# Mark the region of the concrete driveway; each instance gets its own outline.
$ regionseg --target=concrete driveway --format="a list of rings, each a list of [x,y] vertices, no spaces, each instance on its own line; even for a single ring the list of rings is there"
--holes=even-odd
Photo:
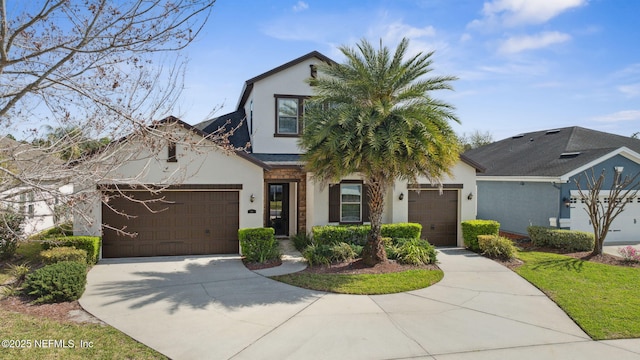
[[[511,271],[492,261],[461,249],[441,249],[438,258],[445,275],[441,282],[428,288],[399,294],[372,296],[339,295],[301,289],[274,281],[246,269],[238,256],[165,257],[103,260],[89,272],[87,290],[79,302],[87,311],[139,341],[174,359],[494,359],[502,358],[537,359],[640,359],[640,340],[594,342],[562,311],[537,289]]]

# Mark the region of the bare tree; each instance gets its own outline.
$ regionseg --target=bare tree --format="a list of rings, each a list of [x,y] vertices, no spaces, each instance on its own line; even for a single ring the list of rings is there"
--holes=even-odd
[[[639,190],[640,182],[637,181],[640,176],[640,172],[633,176],[627,175],[622,178],[622,171],[617,169],[614,172],[613,180],[606,199],[601,199],[601,192],[605,183],[606,177],[606,170],[603,169],[597,178],[593,169],[590,175],[586,170],[584,173],[586,180],[586,190],[581,183],[581,176],[574,180],[577,187],[579,196],[584,202],[586,211],[592,225],[595,238],[595,244],[592,252],[592,256],[602,255],[603,245],[611,225],[617,216],[624,211],[625,206],[637,196]]]
[[[468,135],[464,132],[459,138],[461,149],[464,151],[477,148],[481,146],[489,144],[493,142],[493,138],[492,134],[488,131],[482,132],[476,129],[472,133]]]
[[[130,159],[144,159],[150,164],[157,160],[162,148],[169,142],[195,148],[204,145],[229,146],[225,132],[234,129],[223,129],[205,139],[187,136],[176,130],[177,121],[167,121],[160,126],[153,122],[171,113],[180,94],[186,63],[180,51],[189,45],[201,31],[212,10],[215,0],[136,0],[132,1],[76,0],[0,1],[0,134],[14,133],[22,142],[12,141],[5,135],[0,135],[0,201],[12,203],[20,192],[36,192],[35,198],[53,202],[63,202],[72,207],[87,200],[98,184],[111,183],[144,183],[141,177],[117,178],[113,170]],[[101,138],[119,139],[88,155],[76,153],[80,142]],[[46,131],[53,129],[79,129],[34,145],[25,144],[46,137]],[[119,152],[126,140],[141,144],[135,149]],[[75,184],[73,194],[61,188],[66,184]],[[173,174],[177,183],[181,175]]]

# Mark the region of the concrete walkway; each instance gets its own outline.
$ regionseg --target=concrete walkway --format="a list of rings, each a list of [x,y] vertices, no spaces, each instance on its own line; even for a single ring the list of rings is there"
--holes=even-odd
[[[306,290],[276,282],[246,269],[237,256],[166,257],[102,261],[89,272],[87,290],[79,302],[87,311],[143,343],[175,359],[526,359],[640,359],[640,340],[593,341],[563,312],[537,289],[511,271],[492,261],[461,249],[441,249],[437,259],[446,276],[441,282],[428,288],[399,294],[371,296],[340,295]]]

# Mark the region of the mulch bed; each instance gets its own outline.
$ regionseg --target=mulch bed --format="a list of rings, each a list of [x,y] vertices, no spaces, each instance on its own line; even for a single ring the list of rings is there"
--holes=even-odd
[[[420,266],[401,264],[393,260],[389,260],[383,263],[379,263],[372,267],[365,265],[361,259],[357,259],[351,261],[321,266],[311,266],[301,272],[303,273],[326,274],[377,274],[399,272],[417,269],[422,269],[435,270],[440,269],[435,265],[424,265]]]
[[[77,301],[48,304],[43,304],[37,305],[31,304],[29,298],[14,296],[1,299],[0,302],[0,307],[3,309],[39,317],[43,317],[60,322],[72,322],[69,318],[69,313],[74,310],[84,311]]]

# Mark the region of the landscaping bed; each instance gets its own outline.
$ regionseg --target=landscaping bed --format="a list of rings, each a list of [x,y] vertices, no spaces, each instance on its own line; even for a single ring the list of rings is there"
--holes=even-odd
[[[303,273],[326,274],[379,274],[399,272],[418,269],[431,270],[439,270],[438,266],[434,264],[420,265],[401,264],[393,260],[389,260],[386,262],[377,264],[372,267],[365,265],[361,259],[356,259],[352,260],[333,264],[327,266],[325,265],[311,266],[300,272]]]

